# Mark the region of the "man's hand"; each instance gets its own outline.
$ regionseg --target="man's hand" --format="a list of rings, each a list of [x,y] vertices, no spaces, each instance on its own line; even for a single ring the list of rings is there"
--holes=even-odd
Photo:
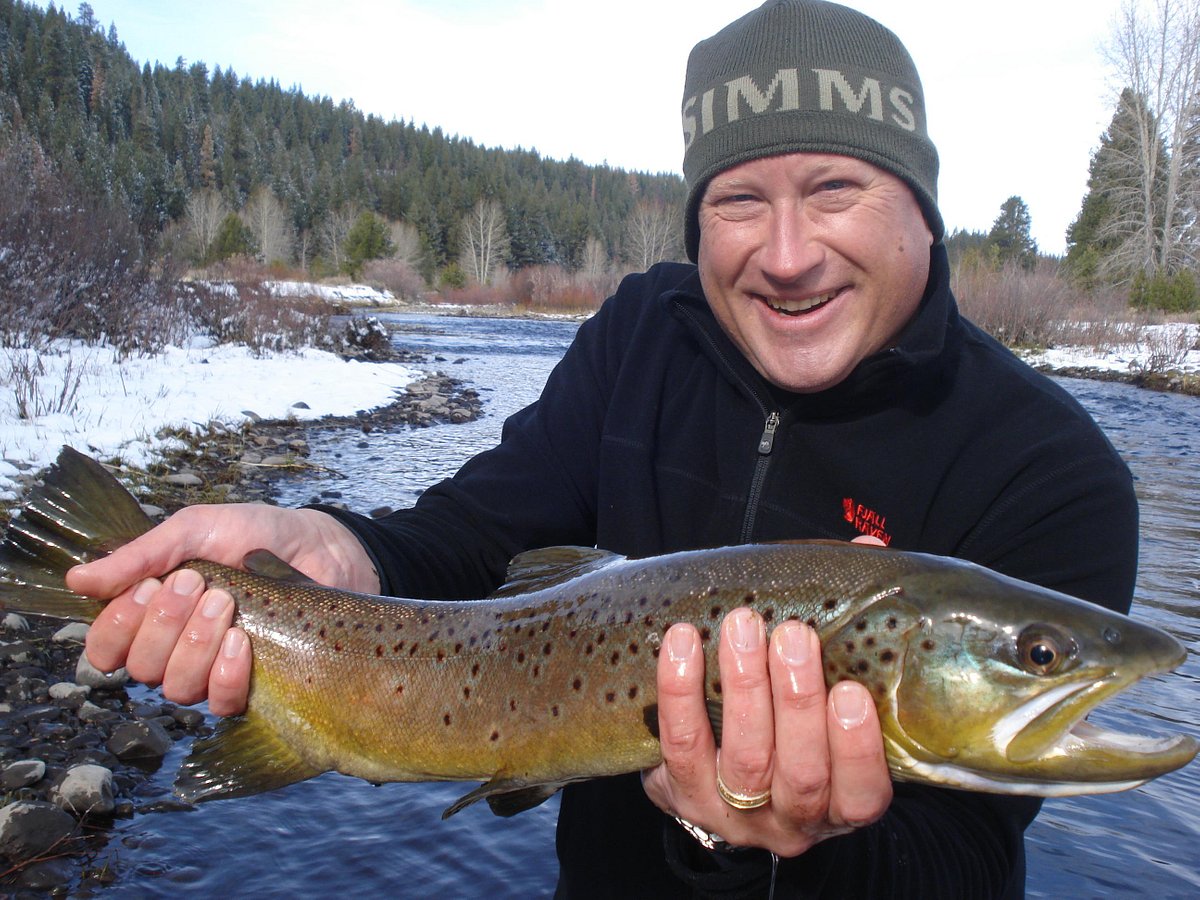
[[[696,628],[678,623],[667,632],[658,665],[659,726],[664,763],[644,775],[646,793],[657,806],[736,845],[764,847],[783,857],[798,856],[820,841],[870,823],[885,813],[893,793],[875,706],[868,690],[854,682],[841,682],[827,693],[818,638],[810,627],[792,620],[777,627],[768,642],[764,620],[750,609],[737,609],[726,618],[721,630],[719,658],[723,712],[722,745],[718,754],[706,710],[704,656]],[[769,791],[769,800],[759,808],[744,810],[730,805],[718,792],[718,779],[732,794],[755,798]]]
[[[67,576],[68,587],[81,594],[111,599],[90,628],[85,646],[88,659],[103,672],[125,665],[133,679],[161,687],[166,699],[189,704],[208,698],[211,711],[221,716],[244,712],[249,688],[251,653],[248,639],[242,630],[230,627],[234,612],[233,600],[224,590],[208,590],[201,576],[193,570],[174,570],[189,559],[205,559],[236,568],[252,550],[266,549],[322,584],[370,593],[379,592],[378,577],[365,552],[353,534],[332,517],[314,510],[290,510],[256,504],[191,506],[103,559],[71,569]]]

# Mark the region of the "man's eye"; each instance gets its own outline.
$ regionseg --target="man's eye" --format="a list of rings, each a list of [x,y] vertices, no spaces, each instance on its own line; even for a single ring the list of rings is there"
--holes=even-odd
[[[837,191],[845,189],[850,186],[847,181],[837,180],[830,180],[820,184],[820,190],[825,191]]]

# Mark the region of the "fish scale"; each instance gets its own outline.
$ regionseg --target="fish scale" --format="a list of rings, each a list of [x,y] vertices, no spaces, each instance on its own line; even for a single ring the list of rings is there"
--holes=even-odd
[[[572,781],[642,770],[659,762],[655,668],[663,636],[673,622],[694,624],[704,647],[708,706],[719,738],[722,700],[716,649],[721,623],[732,610],[750,605],[772,626],[792,618],[809,623],[821,637],[826,683],[859,680],[875,698],[890,770],[894,778],[970,789],[1049,796],[1125,789],[1187,764],[1198,744],[1188,735],[1159,739],[1107,733],[1079,722],[1097,702],[1149,674],[1169,671],[1184,659],[1183,645],[1164,632],[1102,608],[953,559],[865,545],[804,541],[698,550],[633,561],[595,548],[545,548],[515,558],[506,584],[487,600],[452,602],[373,597],[320,586],[263,550],[248,554],[240,570],[197,559],[184,564],[235,598],[237,622],[250,636],[254,663],[247,712],[221,721],[211,736],[195,743],[176,780],[176,793],[190,801],[242,796],[285,786],[331,770],[377,782],[427,780],[482,781],[445,812],[447,816],[482,798],[501,816],[527,810]],[[130,495],[99,464],[66,448],[0,546],[0,600],[13,608],[89,621],[104,604],[69,592],[62,577],[70,564],[97,558],[153,526]]]

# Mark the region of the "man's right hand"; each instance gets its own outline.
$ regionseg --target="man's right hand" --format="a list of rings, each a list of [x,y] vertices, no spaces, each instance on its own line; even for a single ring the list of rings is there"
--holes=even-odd
[[[322,584],[368,593],[379,592],[378,576],[357,538],[334,518],[315,510],[294,510],[255,504],[192,506],[104,558],[69,570],[66,584],[79,594],[110,600],[87,633],[86,652],[90,662],[104,672],[125,666],[131,677],[148,684],[161,686],[165,698],[187,705],[207,698],[214,715],[234,715],[246,709],[252,656],[246,634],[230,625],[234,612],[234,601],[224,590],[208,589],[196,571],[176,568],[190,559],[203,559],[238,568],[247,553],[264,548]]]

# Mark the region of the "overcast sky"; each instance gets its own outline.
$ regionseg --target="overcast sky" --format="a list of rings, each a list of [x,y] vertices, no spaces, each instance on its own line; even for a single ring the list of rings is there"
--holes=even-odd
[[[536,148],[542,155],[637,170],[680,172],[682,143],[679,111],[685,62],[691,46],[758,4],[751,0],[617,0],[331,0],[91,0],[96,17],[105,27],[114,22],[120,38],[137,62],[202,61],[256,79],[274,78],[286,88],[299,85],[306,94],[351,100],[365,113],[430,125],[488,146]],[[1045,252],[1063,253],[1066,228],[1078,211],[1085,190],[1089,158],[1113,113],[1117,91],[1101,55],[1121,0],[1014,0],[979,5],[958,0],[859,0],[852,4],[897,32],[912,54],[924,81],[930,132],[941,154],[940,205],[948,228],[988,230],[1007,197],[1019,194],[1031,209],[1034,237]],[[63,6],[74,15],[74,0]]]

